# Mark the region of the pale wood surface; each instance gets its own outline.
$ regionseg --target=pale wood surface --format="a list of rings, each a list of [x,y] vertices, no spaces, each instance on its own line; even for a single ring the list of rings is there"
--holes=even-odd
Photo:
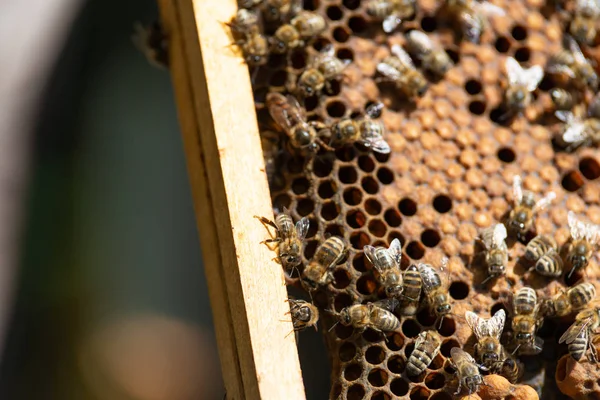
[[[286,288],[281,267],[272,261],[274,254],[259,242],[268,235],[263,225],[252,215],[273,216],[264,166],[248,70],[241,57],[230,47],[231,37],[223,23],[230,20],[237,8],[234,0],[159,0],[161,15],[171,46],[171,67],[194,201],[226,390],[228,399],[305,399],[296,345],[288,312]]]

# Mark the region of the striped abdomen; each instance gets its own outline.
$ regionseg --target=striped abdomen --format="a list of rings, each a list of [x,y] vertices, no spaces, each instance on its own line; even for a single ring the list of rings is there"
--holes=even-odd
[[[345,249],[345,245],[343,241],[339,237],[333,236],[325,241],[317,250],[313,258],[313,261],[328,269],[334,267],[336,262],[340,259]]]
[[[404,316],[411,316],[416,314],[419,306],[419,301],[422,289],[422,282],[421,277],[415,265],[411,265],[408,269],[403,272],[403,285],[402,300],[400,310],[400,314]]]
[[[568,295],[569,301],[574,310],[580,309],[591,301],[596,297],[596,290],[593,284],[588,282],[584,282],[569,289],[567,293]]]
[[[432,357],[426,352],[421,348],[416,347],[409,358],[407,364],[406,368],[408,376],[415,376],[419,375],[430,365],[432,361]]]
[[[295,236],[295,226],[291,217],[284,213],[282,213],[276,216],[275,223],[279,229],[279,233],[283,239],[289,238]]]
[[[390,15],[392,11],[392,5],[391,1],[387,0],[371,0],[367,6],[367,11],[369,15],[382,19]]]
[[[548,236],[543,235],[539,235],[535,237],[527,244],[525,252],[525,258],[531,261],[536,261],[546,254],[552,250],[558,251],[558,246],[556,241],[552,238]]]
[[[573,342],[568,345],[568,350],[573,359],[580,361],[587,349],[589,341],[589,332],[587,328],[584,328],[577,336]]]
[[[536,263],[535,269],[540,275],[552,277],[557,277],[561,275],[563,267],[563,263],[561,257],[556,251],[552,251],[542,256]]]
[[[531,314],[535,309],[537,302],[537,296],[535,292],[532,288],[528,287],[522,287],[517,293],[514,300],[514,309],[517,314]]]
[[[388,311],[378,307],[373,307],[370,316],[370,321],[373,328],[383,331],[393,331],[397,330],[400,326],[400,322],[398,318],[392,313]]]

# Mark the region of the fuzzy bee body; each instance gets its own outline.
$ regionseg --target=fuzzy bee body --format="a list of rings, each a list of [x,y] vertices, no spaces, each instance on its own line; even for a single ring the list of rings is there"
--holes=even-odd
[[[507,357],[501,365],[498,373],[506,378],[510,382],[514,384],[520,379],[524,372],[523,365],[515,358],[511,355],[507,353]]]
[[[320,94],[323,89],[328,85],[330,80],[338,78],[342,73],[349,62],[347,59],[343,61],[334,56],[335,51],[334,47],[330,45],[325,47],[317,56],[313,57],[307,68],[301,74],[297,84],[297,90],[302,97],[306,97]]]
[[[409,55],[398,45],[394,45],[391,49],[393,56],[388,57],[377,65],[377,71],[383,76],[385,80],[393,82],[397,88],[403,92],[408,98],[417,97],[422,97],[428,89],[429,84],[421,72],[416,69]]]
[[[578,41],[592,46],[598,32],[598,22],[600,19],[600,2],[597,0],[577,0],[575,3],[574,15],[569,27],[569,33]]]
[[[380,20],[384,20],[382,24],[384,32],[390,33],[405,19],[410,17],[416,13],[416,0],[370,0],[367,6],[367,13],[371,16]]]
[[[454,346],[450,351],[452,363],[454,364],[458,380],[458,387],[455,395],[461,394],[462,388],[466,388],[469,395],[478,391],[480,386],[485,383],[485,382],[473,357],[460,348]]]
[[[303,39],[311,39],[325,31],[327,27],[325,20],[321,15],[314,12],[306,11],[300,11],[291,21],[291,25],[295,27],[299,34]]]
[[[575,101],[571,93],[564,89],[560,88],[553,88],[549,93],[555,109],[564,111],[571,110],[575,105]]]
[[[550,251],[542,256],[535,264],[534,268],[537,273],[543,276],[552,277],[559,277],[562,273],[563,267],[563,263],[562,259],[559,254],[555,251]]]
[[[344,241],[340,237],[332,236],[318,247],[311,261],[305,268],[302,274],[302,285],[308,290],[314,290],[319,286],[324,286],[333,281],[333,277],[332,272],[340,259],[344,256],[346,249]]]
[[[531,191],[523,191],[522,186],[522,181],[520,175],[515,175],[513,179],[513,201],[514,205],[509,214],[507,226],[508,230],[519,239],[524,239],[525,235],[533,228],[535,214],[547,207],[556,197],[555,192],[549,192],[542,198],[536,201],[535,196]]]
[[[568,212],[568,223],[570,230],[571,238],[571,242],[568,247],[567,261],[570,265],[571,269],[568,276],[570,277],[574,271],[587,267],[592,256],[600,241],[600,225],[586,223],[578,219],[572,211]]]
[[[589,116],[584,118],[574,115],[574,113],[569,111],[556,111],[555,113],[556,117],[565,123],[565,124],[561,137],[562,141],[565,145],[567,151],[572,151],[582,146],[588,146],[600,143],[600,117]]]
[[[524,287],[519,289],[513,299],[513,312],[514,316],[512,322],[512,328],[514,335],[514,340],[517,345],[517,350],[521,349],[521,353],[526,352],[529,354],[535,354],[540,352],[543,341],[535,335],[538,328],[538,310],[539,306],[537,300],[537,296],[534,290],[529,287]]]
[[[391,151],[390,147],[383,138],[385,129],[382,123],[374,119],[380,114],[383,107],[383,103],[375,103],[368,106],[365,111],[365,115],[357,119],[347,118],[343,118],[332,125],[330,129],[332,138],[331,143],[334,147],[350,144],[357,142],[382,154],[387,154]]]
[[[408,267],[403,273],[403,291],[400,309],[400,314],[404,316],[412,316],[417,313],[422,289],[422,280],[419,272],[416,266],[413,264]]]
[[[440,275],[430,265],[421,263],[416,265],[421,277],[425,294],[427,297],[428,304],[431,310],[437,317],[441,323],[443,318],[447,315],[451,313],[452,307],[451,305],[446,282],[442,282]],[[446,265],[448,260],[445,258],[443,261],[443,269]]]
[[[414,54],[417,59],[420,60],[424,68],[439,76],[443,76],[454,64],[448,55],[442,47],[433,43],[429,37],[421,31],[414,30],[406,33],[407,44],[409,51]]]
[[[390,307],[390,302],[377,302],[364,304],[356,304],[342,309],[339,314],[339,322],[346,326],[351,326],[362,331],[369,328],[379,332],[388,332],[397,330],[400,326],[400,321],[393,313],[385,308]],[[398,302],[393,302],[392,308]]]
[[[571,36],[565,36],[566,43],[568,48],[562,50],[551,57],[548,62],[547,69],[550,73],[563,74],[570,78],[581,87],[588,87],[593,91],[597,90],[599,81],[598,76],[589,60],[585,58],[579,46]]]
[[[318,329],[316,325],[318,321],[319,317],[319,312],[317,308],[312,304],[306,301],[302,300],[293,299],[289,299],[290,308],[290,312],[292,319],[293,326],[295,331],[300,331],[306,329],[307,327],[314,326],[315,330]]]
[[[590,338],[591,333],[600,328],[600,306],[592,306],[581,311],[575,316],[575,321],[559,339],[559,343],[567,343],[570,355],[577,361],[581,360],[589,347],[592,351],[590,353],[590,358],[593,362],[597,362],[597,351]]]
[[[436,331],[428,330],[420,333],[417,338],[414,349],[407,362],[406,369],[408,376],[418,376],[429,366],[438,353],[441,345],[441,338]]]
[[[134,25],[134,33],[132,36],[132,40],[134,44],[144,55],[150,64],[158,68],[165,69],[169,68],[169,40],[159,20],[147,26],[138,23]]]
[[[477,338],[477,343],[475,347],[476,353],[480,360],[483,366],[490,370],[496,370],[500,368],[506,357],[504,349],[500,342],[500,338],[503,330],[506,317],[505,311],[501,309],[494,314],[494,316],[487,320],[480,317],[470,311],[466,311],[465,318],[467,323]]]
[[[400,239],[394,239],[387,250],[385,247],[375,247],[367,245],[363,248],[366,256],[373,265],[378,274],[379,283],[383,286],[388,297],[397,297],[401,295],[403,289],[402,280],[402,273],[400,269],[400,262],[402,254]]]
[[[538,235],[530,241],[527,245],[525,251],[525,258],[530,261],[534,262],[540,259],[542,256],[551,251],[558,251],[558,245],[555,239],[549,236],[543,235]]]
[[[485,249],[485,261],[488,268],[488,277],[486,280],[504,274],[506,270],[506,266],[508,262],[508,249],[505,240],[507,236],[507,232],[506,227],[500,223],[484,230],[481,235],[481,241],[483,242]]]
[[[541,66],[535,65],[527,69],[523,69],[517,61],[511,57],[506,58],[506,69],[508,77],[508,87],[505,93],[505,102],[509,112],[517,114],[522,112],[531,102],[532,95],[530,94],[537,88],[543,77],[544,73]]]
[[[464,38],[469,41],[474,43],[478,43],[482,32],[489,26],[488,17],[505,15],[505,12],[500,8],[486,1],[468,0],[447,0],[446,3],[449,13],[456,21],[460,27]]]

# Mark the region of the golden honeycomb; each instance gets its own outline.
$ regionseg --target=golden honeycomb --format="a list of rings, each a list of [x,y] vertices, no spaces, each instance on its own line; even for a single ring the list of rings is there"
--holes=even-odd
[[[458,41],[449,21],[439,14],[435,0],[418,0],[418,13],[389,36],[366,14],[366,0],[306,0],[303,7],[325,15],[329,29],[305,50],[294,51],[288,58],[272,55],[267,66],[257,71],[254,82],[257,111],[265,139],[272,140],[275,127],[263,104],[267,91],[286,91],[287,72],[301,73],[309,54],[333,43],[338,57],[351,60],[342,82],[336,82],[319,98],[307,98],[305,104],[309,119],[330,123],[342,117],[362,112],[371,102],[382,101],[386,106],[381,115],[392,151],[389,155],[376,154],[358,145],[310,156],[284,150],[265,152],[274,169],[270,180],[274,210],[289,209],[295,220],[307,216],[311,223],[305,246],[303,265],[309,261],[320,243],[330,235],[343,236],[351,250],[334,272],[335,283],[311,295],[319,310],[339,310],[350,305],[384,298],[362,249],[366,244],[387,246],[396,237],[403,245],[402,270],[414,262],[430,262],[438,266],[442,257],[449,257],[449,292],[453,300],[454,317],[445,319],[437,331],[444,337],[440,353],[424,373],[410,380],[403,372],[417,335],[424,329],[437,329],[428,310],[421,310],[415,318],[401,318],[401,330],[386,337],[368,329],[360,336],[340,324],[329,330],[336,320],[325,311],[321,311],[321,326],[333,365],[330,398],[347,400],[407,398],[414,400],[444,400],[452,398],[457,384],[447,359],[452,346],[472,347],[474,339],[462,316],[469,309],[485,317],[508,304],[510,293],[526,285],[536,288],[539,297],[547,296],[586,277],[600,289],[597,260],[592,261],[585,272],[577,272],[569,279],[552,280],[528,272],[519,260],[524,251],[523,243],[511,243],[507,276],[481,285],[487,274],[478,254],[476,240],[481,230],[501,220],[512,206],[512,179],[515,174],[522,176],[524,188],[540,196],[552,190],[558,195],[554,204],[536,218],[536,232],[553,235],[562,245],[569,237],[566,221],[568,209],[596,224],[600,223],[600,155],[597,149],[585,148],[570,154],[555,149],[551,140],[562,124],[548,113],[549,90],[560,83],[546,77],[535,92],[533,104],[507,126],[496,122],[506,82],[504,59],[511,55],[525,66],[546,64],[548,57],[559,50],[566,22],[542,0],[493,0],[508,13],[505,17],[493,17],[479,44]],[[404,31],[419,28],[443,46],[456,63],[443,79],[433,80],[426,95],[414,103],[403,101],[390,86],[374,80],[376,64],[389,54],[390,44],[404,44]],[[558,392],[555,376],[557,361],[568,351],[556,341],[573,320],[547,320],[538,333],[546,342],[540,356],[521,357],[527,368],[522,382],[534,387],[542,399],[567,398]],[[584,398],[600,398],[599,385],[585,385],[574,395]],[[600,47],[585,49],[600,62]],[[536,398],[528,390],[526,398]]]

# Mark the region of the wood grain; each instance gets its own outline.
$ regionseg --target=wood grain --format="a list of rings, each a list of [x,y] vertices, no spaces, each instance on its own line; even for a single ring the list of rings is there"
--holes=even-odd
[[[268,234],[253,214],[272,217],[271,201],[265,173],[248,69],[239,55],[230,46],[231,38],[223,23],[232,19],[237,7],[234,0],[159,0],[162,20],[170,40],[170,63],[202,248],[222,368],[228,399],[305,399],[296,344],[288,313],[287,296],[282,269],[272,261],[273,253],[259,243]]]

